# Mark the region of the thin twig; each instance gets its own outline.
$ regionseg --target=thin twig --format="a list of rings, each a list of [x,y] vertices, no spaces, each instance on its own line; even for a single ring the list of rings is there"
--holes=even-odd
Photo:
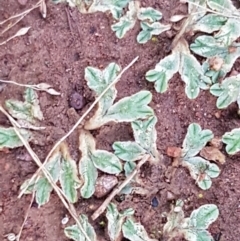
[[[26,10],[26,11],[23,12],[12,16],[5,20],[1,22],[0,21],[0,25],[1,25],[11,20],[12,19],[20,17],[24,15],[25,16],[29,13],[36,8],[38,8],[42,2],[44,0],[40,0],[38,3],[31,8]]]
[[[11,84],[22,87],[29,88],[33,89],[37,91],[44,91],[52,95],[59,95],[62,93],[57,92],[53,87],[45,83],[34,84],[32,85],[27,84],[23,84],[10,80],[4,80],[0,79],[0,82],[4,83]]]
[[[68,8],[66,7],[65,6],[65,10],[67,17],[68,23],[70,30],[72,37],[73,35],[73,30],[70,17],[69,14]]]
[[[9,24],[0,34],[0,37],[2,35],[13,27],[24,18],[27,14],[25,15],[23,15],[17,19],[14,23]]]
[[[108,205],[115,196],[129,183],[140,170],[141,166],[151,157],[148,154],[143,157],[143,158],[137,165],[133,172],[123,181],[121,185],[120,185],[115,189],[112,192],[105,200],[101,205],[93,214],[91,217],[93,221],[94,220],[96,219],[104,212]]]
[[[6,115],[9,119],[16,133],[35,162],[39,167],[40,171],[41,169],[43,173],[57,194],[64,205],[76,222],[79,228],[84,235],[87,240],[87,241],[91,241],[87,234],[83,228],[81,224],[77,215],[77,213],[73,205],[69,204],[69,203],[66,197],[63,193],[62,191],[54,182],[51,175],[50,175],[48,171],[45,167],[44,164],[42,164],[40,160],[36,154],[32,149],[29,144],[20,133],[17,127],[17,125],[18,123],[6,112],[4,108],[0,105],[0,111]]]
[[[194,2],[192,2],[188,0],[187,0],[188,4],[192,4],[200,8],[201,8],[206,11],[212,13],[222,16],[229,18],[233,18],[240,19],[240,16],[235,15],[231,12],[232,15],[229,15],[216,11],[210,9],[202,6]],[[226,11],[227,9],[223,7],[223,9],[222,7],[223,11]]]
[[[0,79],[0,82],[9,84],[13,84],[19,86],[29,88],[31,88],[35,90],[39,90],[39,88],[37,88],[35,84],[31,85],[27,84],[23,84],[10,80],[4,80]]]
[[[29,212],[35,197],[35,191],[33,191],[31,201],[29,206],[25,215],[25,217],[19,232],[16,237],[16,240],[19,241],[20,241],[20,239],[22,232],[24,226],[27,220]]]
[[[67,134],[62,137],[53,147],[50,151],[45,159],[44,163],[43,163],[42,167],[46,164],[49,158],[53,153],[58,146],[68,137],[69,137],[80,124],[83,120],[90,112],[95,106],[106,92],[114,85],[117,83],[117,82],[126,71],[137,61],[139,57],[136,57],[135,59],[131,61],[131,63],[126,66],[119,74],[111,84],[98,96],[89,108],[80,118],[70,130]],[[41,171],[41,167],[40,167],[31,178],[29,183],[33,183],[32,182],[40,172]],[[18,197],[21,197],[27,189],[28,188],[28,184],[21,192]]]

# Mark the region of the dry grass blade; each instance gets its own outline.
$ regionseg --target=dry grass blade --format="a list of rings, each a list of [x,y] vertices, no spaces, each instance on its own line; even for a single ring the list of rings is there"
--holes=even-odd
[[[8,24],[8,26],[1,32],[0,37],[2,35],[13,27],[23,19],[26,15],[22,15],[24,16],[20,16],[15,22]]]
[[[208,12],[216,14],[222,16],[229,18],[231,18],[240,19],[239,13],[238,16],[236,13],[236,16],[233,12],[232,15],[226,14],[225,14],[222,12],[215,11],[208,8],[206,8],[194,2],[187,0],[186,2],[202,9]],[[225,10],[223,7],[223,11]]]
[[[31,88],[38,91],[44,91],[52,95],[59,95],[61,94],[57,91],[53,89],[51,85],[45,83],[41,83],[36,85],[22,84],[18,83],[14,81],[8,80],[1,80],[0,78],[0,82],[9,84],[13,84],[19,86],[29,88]]]
[[[48,171],[41,162],[37,155],[36,154],[32,149],[27,141],[23,138],[18,129],[18,123],[6,112],[4,108],[0,105],[0,111],[8,117],[10,121],[13,126],[16,133],[35,162],[39,167],[49,182],[52,186],[54,190],[57,194],[64,205],[76,222],[79,228],[82,232],[88,241],[91,241],[87,234],[84,230],[79,220],[76,212],[74,206],[68,203],[67,199],[60,188],[56,185],[52,179],[52,178]]]
[[[124,68],[116,78],[101,94],[98,98],[96,98],[92,105],[89,108],[76,123],[66,135],[65,135],[56,143],[48,154],[42,166],[43,167],[47,162],[49,158],[57,147],[68,137],[69,137],[80,124],[83,120],[90,112],[95,106],[105,93],[120,79],[123,74],[124,73],[137,61],[139,57],[136,57],[135,59],[131,61],[131,63]],[[35,179],[40,172],[41,170],[41,166],[32,177],[29,182],[30,183]],[[28,187],[27,185],[18,196],[21,197],[27,189]]]
[[[40,11],[41,13],[43,18],[46,18],[47,14],[47,9],[46,5],[45,0],[43,0],[40,4]]]
[[[112,192],[105,200],[99,208],[95,211],[91,217],[94,221],[96,219],[104,212],[108,205],[115,196],[129,183],[140,170],[141,166],[151,157],[149,155],[145,155],[142,159],[137,165],[133,172],[124,180],[124,182],[115,189]]]
[[[11,40],[15,38],[26,34],[30,28],[31,27],[26,27],[22,28],[18,31],[14,35],[10,37],[6,40],[0,43],[0,46],[5,44]]]
[[[20,241],[21,234],[24,226],[27,220],[29,212],[35,197],[35,192],[32,193],[32,198],[29,206],[25,215],[25,217],[19,232],[16,237],[16,241]]]
[[[11,20],[17,18],[24,16],[25,16],[29,13],[36,8],[38,8],[40,5],[44,0],[40,0],[37,4],[23,12],[12,16],[5,20],[1,22],[0,21],[0,25],[2,25]]]

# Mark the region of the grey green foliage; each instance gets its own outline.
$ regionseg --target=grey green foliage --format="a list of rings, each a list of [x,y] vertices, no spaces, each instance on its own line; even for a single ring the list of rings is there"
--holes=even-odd
[[[108,206],[106,216],[108,220],[108,233],[111,241],[120,241],[121,239],[121,234],[123,234],[123,236],[131,241],[156,241],[155,239],[151,239],[149,238],[147,233],[143,226],[139,223],[136,223],[133,219],[134,210],[130,208],[125,210],[121,213],[119,213],[115,204],[111,203]]]
[[[63,193],[69,202],[73,203],[77,201],[77,189],[80,187],[81,183],[79,179],[77,174],[77,170],[75,161],[71,158],[69,154],[67,145],[63,142],[56,150],[49,159],[49,161],[45,165],[46,170],[48,171],[51,176],[53,182],[56,183],[59,181],[61,185]],[[34,179],[32,183],[29,183],[30,180],[28,179],[21,185],[21,189],[24,189],[27,184],[28,188],[25,193],[26,194],[32,193],[34,190],[36,193],[36,201],[40,207],[45,204],[49,201],[50,195],[53,189],[51,185],[48,180],[42,172],[38,179]]]
[[[173,53],[162,59],[155,67],[155,69],[151,70],[149,70],[146,74],[146,79],[151,82],[155,82],[155,88],[157,92],[162,93],[166,91],[168,87],[168,82],[179,69],[180,61],[179,53],[177,52],[175,53]]]
[[[184,214],[181,205],[177,204],[177,206],[172,208],[172,209],[168,215],[168,222],[164,226],[164,237],[168,237],[170,239],[183,235],[186,240],[191,241],[196,241],[200,240],[209,241],[213,241],[213,237],[211,235],[207,230],[207,229],[211,223],[215,222],[219,214],[219,211],[216,205],[210,204],[203,205],[191,213],[190,217],[184,219]]]
[[[103,12],[105,12],[110,11],[115,19],[118,19],[122,14],[122,9],[131,1],[129,0],[123,0],[119,1],[113,0],[100,0],[102,1],[96,0],[51,0],[55,3],[65,2],[69,4],[70,7],[77,7],[80,12],[83,13],[93,13],[98,11]]]
[[[194,43],[190,44],[190,50],[206,59],[202,66],[194,56],[189,51],[188,45],[184,39],[180,38],[175,44],[171,55],[167,56],[158,63],[155,68],[146,73],[146,79],[151,82],[155,82],[155,88],[157,92],[162,93],[166,91],[168,87],[168,81],[172,78],[175,73],[179,72],[186,85],[185,91],[188,98],[193,99],[199,95],[200,89],[204,90],[209,89],[211,85],[217,82],[220,78],[224,78],[230,71],[235,61],[240,55],[240,45],[234,41],[240,36],[240,29],[239,20],[240,14],[233,5],[231,1],[227,0],[216,1],[212,0],[192,0],[188,2],[188,8],[189,16],[184,22],[188,24],[184,27],[186,32],[192,31],[193,33],[199,31],[215,35],[202,35],[196,38]],[[225,14],[210,13],[206,10],[209,9],[215,11],[219,11]],[[229,15],[230,17],[224,16]]]
[[[227,153],[232,155],[240,151],[240,130],[239,128],[235,128],[237,129],[233,129],[231,132],[227,132],[223,135],[222,140],[226,145],[226,149]]]
[[[133,28],[138,18],[141,22],[141,27],[142,29],[140,33],[138,34],[137,39],[138,43],[144,44],[145,43],[152,38],[153,35],[158,35],[165,31],[170,29],[170,25],[164,25],[157,21],[161,19],[162,17],[162,13],[156,10],[151,7],[144,8],[140,8],[140,2],[138,1],[133,1],[129,3],[129,10],[125,15],[120,18],[118,22],[112,25],[112,30],[116,32],[116,36],[119,38],[123,38],[127,32],[128,31],[132,28]]]
[[[145,155],[145,150],[138,144],[135,142],[128,141],[124,142],[114,142],[113,147],[115,155],[119,157],[121,159],[125,161],[134,161],[139,160],[144,153]]]
[[[138,2],[131,1],[128,7],[129,9],[126,14],[119,19],[119,22],[116,23],[111,26],[111,28],[115,33],[118,38],[123,38],[128,31],[133,28],[135,24],[137,19],[136,20],[138,6]]]
[[[147,43],[147,41],[151,39],[153,35],[158,35],[165,31],[169,30],[170,28],[170,26],[168,25],[164,25],[158,22],[149,23],[147,22],[141,22],[141,25],[142,31],[138,34],[137,39],[138,43],[142,44]]]
[[[84,234],[79,228],[77,224],[70,226],[65,228],[64,231],[65,235],[69,238],[75,241],[87,241],[87,240]],[[83,215],[80,215],[79,220],[80,224],[82,225],[83,229],[91,241],[97,241],[97,237],[95,231],[93,227],[89,222],[87,216]]]
[[[189,125],[186,137],[185,138],[183,144],[183,149],[182,151],[183,155],[185,158],[192,157],[198,154],[203,147],[214,137],[212,131],[207,129],[208,130],[202,130],[201,126],[195,123],[193,123]]]
[[[199,187],[204,190],[209,189],[212,183],[211,178],[216,178],[220,174],[220,170],[216,164],[213,164],[201,157],[196,156],[201,150],[213,137],[213,133],[209,130],[202,130],[200,126],[195,123],[189,125],[187,133],[183,143],[182,154],[182,165],[188,168],[193,179],[195,179]]]
[[[207,33],[212,33],[219,30],[226,22],[227,20],[227,18],[223,16],[215,14],[208,14],[203,17],[198,21],[196,23],[193,27],[193,31],[199,31]]]
[[[100,100],[98,104],[98,108],[94,115],[90,120],[85,123],[85,128],[90,130],[98,128],[104,124],[111,121],[120,122],[130,122],[140,118],[146,118],[153,115],[153,110],[148,105],[152,98],[152,94],[148,91],[141,91],[131,96],[123,98],[114,104],[113,103],[116,97],[117,91],[115,87],[116,86],[112,86]],[[92,67],[87,67],[85,70],[85,76],[88,85],[90,89],[94,90],[98,97],[108,85],[114,81],[117,75],[120,70],[120,67],[114,63],[111,63],[102,71]]]
[[[158,11],[151,7],[146,7],[148,8],[140,8],[140,10],[138,12],[138,19],[142,21],[147,20],[151,21],[149,22],[154,22],[160,20],[162,17],[162,13]]]
[[[113,147],[115,155],[121,159],[125,161],[124,166],[125,176],[129,176],[137,165],[133,162],[141,159],[144,155],[149,154],[151,157],[151,161],[155,162],[159,161],[159,154],[156,147],[156,140],[157,136],[155,127],[157,120],[156,116],[151,116],[144,120],[137,120],[132,122],[131,124],[133,131],[135,142],[131,141],[119,142],[114,142]],[[134,179],[120,192],[122,193],[129,194],[132,190],[132,184],[136,181]]]
[[[65,195],[70,203],[74,203],[78,201],[77,189],[81,187],[81,183],[78,177],[77,168],[76,162],[72,159],[68,152],[68,149],[64,146],[62,149],[61,164],[61,168],[59,180],[62,188],[62,190]]]
[[[118,212],[117,207],[114,203],[110,203],[107,208],[107,212],[106,215],[108,222],[108,234],[110,238],[111,241],[114,241],[119,240],[120,237],[121,239],[122,225],[127,217],[130,216],[134,214],[134,210],[131,208],[127,209],[121,213]]]
[[[49,201],[51,192],[52,192],[53,188],[51,184],[48,181],[46,177],[42,175],[36,183],[35,185],[36,195],[36,202],[38,203],[39,207],[45,204]],[[49,161],[46,165],[46,168],[51,175],[53,180],[56,183],[58,181],[60,172],[60,153],[54,153]],[[33,182],[33,186],[34,188],[34,184]]]
[[[227,108],[230,104],[237,101],[237,102],[240,109],[240,75],[236,75],[238,76],[234,76],[226,78],[222,83],[217,83],[212,86],[210,90],[210,91],[213,95],[218,97],[217,102],[217,104],[216,104],[219,109]]]
[[[162,18],[162,13],[156,10],[151,7],[144,8],[140,8],[140,1],[120,0],[121,1],[111,0],[58,0],[51,0],[56,3],[62,2],[66,2],[72,7],[77,7],[81,13],[93,13],[98,11],[105,12],[110,11],[113,17],[117,22],[111,25],[111,29],[115,32],[118,38],[123,38],[129,30],[133,28],[138,18],[141,22],[142,29],[137,38],[138,43],[146,43],[150,39],[152,35],[158,35],[166,30],[170,29],[170,25],[164,25],[156,22]],[[123,15],[123,9],[128,5],[129,10]]]
[[[149,116],[153,116],[153,109],[147,105],[152,101],[152,96],[151,92],[143,90],[131,96],[127,97],[125,97],[120,100],[112,106],[109,109],[105,117],[106,121],[127,122],[131,122],[138,119],[143,118],[143,119]]]
[[[11,127],[9,128],[0,127],[0,149],[7,148],[14,148],[18,147],[23,146],[23,144],[21,140],[19,138],[14,129],[14,128]],[[19,129],[19,132],[26,141],[30,140],[31,138],[31,133],[28,131],[23,129]]]
[[[205,76],[204,75],[203,71],[201,66],[197,60],[193,55],[189,54],[181,53],[181,57],[179,73],[180,73],[182,79],[185,83],[186,84],[185,91],[189,99],[194,99],[199,95],[200,91],[200,89],[204,89],[204,90],[208,89],[211,82],[209,78]]]
[[[93,194],[95,190],[95,185],[98,175],[97,169],[94,165],[90,158],[86,157],[82,157],[80,162],[79,165],[79,171],[83,179],[83,185],[81,188],[81,196],[85,198],[90,198]]]
[[[119,157],[121,159],[127,162],[130,162],[135,161],[141,159],[144,154],[149,154],[154,158],[152,159],[158,160],[158,152],[156,146],[156,131],[155,127],[157,120],[156,116],[150,116],[150,117],[144,120],[137,120],[132,122],[131,125],[133,130],[133,134],[135,139],[135,142],[125,141],[127,142],[116,142],[113,144],[113,148],[115,152],[115,155]]]
[[[79,165],[79,171],[83,179],[83,185],[81,188],[81,193],[82,197],[86,198],[90,198],[93,194],[95,190],[95,185],[98,175],[97,169],[109,174],[119,174],[122,170],[122,165],[118,157],[111,153],[103,150],[95,150],[96,146],[95,141],[92,135],[87,131],[82,130],[80,134],[80,150],[82,154]]]
[[[158,63],[153,70],[149,70],[146,74],[146,79],[151,82],[155,82],[155,87],[156,91],[162,93],[166,91],[168,87],[168,81],[172,78],[175,73],[179,72],[183,81],[186,83],[185,92],[189,99],[193,99],[197,97],[201,89],[208,89],[211,83],[211,81],[208,76],[204,76],[203,68],[202,67],[194,56],[190,52],[187,45],[186,40],[182,40],[178,42],[176,47],[169,56],[167,56]]]
[[[112,153],[102,150],[97,150],[92,153],[91,159],[93,162],[95,167],[100,170],[109,174],[118,174],[122,171],[122,167],[121,163],[117,157],[117,156]]]
[[[16,100],[9,100],[5,101],[5,105],[10,114],[15,118],[19,120],[22,120],[27,121],[31,123],[35,123],[36,119],[41,120],[43,120],[43,115],[40,108],[37,92],[30,88],[27,88],[24,93],[23,98],[24,96],[24,102]]]
[[[148,241],[156,241],[156,239],[153,239],[149,238],[149,237],[144,227],[144,226],[139,223],[134,222],[131,218],[127,219],[125,223],[123,224],[122,228],[123,236],[131,241],[143,241],[141,240]]]

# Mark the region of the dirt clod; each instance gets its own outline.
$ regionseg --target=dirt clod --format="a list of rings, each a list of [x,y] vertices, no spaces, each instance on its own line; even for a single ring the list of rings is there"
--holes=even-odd
[[[167,155],[170,157],[174,157],[174,158],[182,156],[181,155],[182,149],[178,147],[167,147]]]
[[[75,93],[72,93],[69,99],[70,107],[72,107],[77,110],[81,110],[83,107],[85,103],[84,97],[80,94],[77,92],[73,92]]]

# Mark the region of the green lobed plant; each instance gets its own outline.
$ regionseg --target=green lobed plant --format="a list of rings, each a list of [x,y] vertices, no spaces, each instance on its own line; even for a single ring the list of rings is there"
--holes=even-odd
[[[107,212],[106,215],[108,222],[108,234],[110,238],[111,241],[118,241],[122,240],[122,236],[127,239],[131,241],[157,241],[154,239],[149,238],[147,233],[144,227],[139,223],[135,222],[134,218],[133,217],[134,211],[132,208],[126,209],[123,213],[119,213],[115,204],[114,203],[110,203],[107,208]]]
[[[128,177],[132,172],[136,166],[135,162],[141,159],[144,155],[149,154],[151,158],[150,162],[158,162],[160,158],[156,147],[156,143],[157,135],[155,127],[157,120],[156,116],[152,116],[144,120],[137,120],[132,122],[131,125],[135,141],[115,142],[112,145],[115,155],[119,158],[125,162],[124,165],[125,176]],[[141,185],[135,177],[120,193],[129,194],[133,189],[133,185],[136,181]]]
[[[133,1],[129,3],[129,9],[125,15],[121,17],[117,23],[113,24],[111,28],[115,33],[116,31],[116,36],[119,38],[123,38],[128,31],[133,28],[138,18],[139,22],[140,20],[141,29],[142,29],[140,33],[138,34],[137,38],[137,42],[141,44],[145,43],[152,38],[153,35],[158,35],[165,31],[169,30],[171,26],[172,25],[164,25],[159,22],[158,22],[162,17],[162,13],[150,7],[146,8],[140,8],[140,2],[137,1]]]
[[[5,103],[6,108],[11,115],[15,118],[19,120],[29,122],[33,124],[36,123],[36,120],[43,120],[43,115],[40,108],[38,97],[37,93],[31,88],[27,88],[24,93],[23,98],[24,98],[24,102],[10,99],[11,100],[6,100]]]
[[[23,95],[24,101],[22,101],[11,99],[5,101],[5,106],[10,115],[15,118],[21,128],[17,128],[19,132],[26,141],[29,141],[33,139],[31,131],[26,129],[42,129],[34,126],[37,120],[43,120],[43,115],[40,107],[37,93],[31,88],[26,88]],[[0,126],[0,149],[7,148],[14,148],[23,146],[22,142],[15,131],[14,128],[10,127],[8,128]]]
[[[45,167],[49,172],[52,178],[55,183],[59,182],[60,185],[64,194],[70,203],[74,203],[78,201],[77,189],[81,187],[82,183],[78,177],[77,166],[75,161],[71,157],[67,145],[63,142],[55,151],[52,155],[49,160],[45,165]],[[28,188],[24,194],[29,194],[36,191],[36,202],[38,203],[39,207],[45,204],[49,201],[51,192],[54,190],[51,185],[43,173],[42,173],[38,179],[34,180],[30,183],[30,179],[27,179],[21,186],[21,190],[25,188],[28,184]]]
[[[88,241],[85,236],[83,232],[79,229],[78,225],[74,224],[76,225],[69,226],[64,229],[64,232],[66,236],[72,240],[77,241]],[[79,221],[88,237],[89,237],[91,241],[98,241],[97,236],[93,227],[89,222],[87,216],[83,214],[82,213],[79,217]]]
[[[207,129],[203,131],[199,125],[195,123],[189,125],[186,137],[185,138],[183,144],[181,158],[181,165],[188,168],[193,179],[196,180],[197,185],[202,189],[205,190],[210,188],[212,183],[211,178],[215,178],[219,176],[220,170],[216,164],[211,163],[203,158],[198,156],[196,156],[201,150],[213,137],[213,132]]]
[[[190,217],[186,218],[184,217],[184,213],[182,209],[183,205],[183,200],[178,200],[175,206],[173,206],[170,212],[167,217],[167,222],[164,226],[163,233],[164,237],[168,237],[168,240],[172,240],[174,238],[183,236],[186,240],[191,241],[196,241],[201,240],[208,241],[212,241],[214,240],[210,233],[207,230],[207,229],[211,223],[215,222],[219,215],[219,211],[216,205],[212,204],[207,204],[203,205],[191,213]]]
[[[162,13],[150,7],[146,8],[140,8],[140,1],[120,0],[122,1],[110,0],[101,0],[103,1],[95,0],[51,0],[55,3],[63,2],[67,2],[71,7],[77,7],[81,13],[91,13],[99,11],[102,12],[106,12],[110,11],[115,20],[116,23],[112,24],[111,28],[115,33],[118,38],[123,38],[128,31],[134,27],[137,20],[139,20],[141,25],[141,32],[138,34],[137,39],[138,43],[144,44],[145,43],[152,38],[153,35],[158,35],[165,31],[170,29],[171,25],[164,25],[158,22],[162,17]],[[123,12],[123,8],[127,7],[128,4],[128,10],[125,15]]]
[[[87,131],[81,129],[80,138],[80,150],[82,154],[79,165],[79,171],[83,180],[83,185],[81,188],[81,196],[84,198],[90,198],[93,194],[95,190],[95,186],[98,175],[98,169],[105,173],[112,174],[119,174],[122,170],[122,165],[120,161],[117,156],[110,152],[103,150],[96,150],[96,145],[94,137]]]
[[[118,93],[114,85],[103,96],[98,103],[98,107],[92,117],[85,123],[84,128],[80,130],[79,141],[80,143],[79,148],[81,152],[81,156],[78,169],[76,163],[71,157],[67,146],[64,142],[55,150],[46,164],[45,167],[51,175],[53,182],[61,187],[62,192],[67,200],[71,203],[76,203],[78,199],[79,195],[78,189],[80,189],[80,195],[84,198],[89,198],[94,194],[97,177],[99,171],[113,175],[117,175],[124,170],[121,160],[125,161],[124,169],[127,176],[133,171],[136,165],[135,162],[141,159],[147,154],[151,156],[151,161],[159,161],[159,156],[156,146],[156,131],[155,127],[157,120],[152,109],[148,105],[153,97],[149,91],[141,91],[131,96],[120,99],[117,103],[113,103]],[[98,128],[111,121],[118,122],[130,122],[132,127],[135,141],[130,142],[115,142],[113,145],[114,153],[108,151],[96,149],[96,142],[89,130]],[[85,77],[89,88],[95,92],[96,98],[115,80],[121,68],[116,64],[111,62],[103,71],[92,67],[85,68]],[[42,172],[39,176],[30,182],[30,178],[22,184],[21,189],[28,187],[25,194],[35,193],[36,201],[40,207],[48,202],[53,188]],[[66,236],[74,240],[86,240],[82,232],[76,224],[68,227],[64,231]],[[80,215],[79,220],[88,236],[93,240],[97,240],[95,232],[85,215]],[[126,236],[137,235],[138,229],[145,230],[142,226],[136,223],[132,220],[124,224]],[[137,227],[133,234],[129,234],[129,227]]]
[[[226,108],[232,103],[237,101],[239,108],[240,110],[240,75],[236,75],[238,76],[233,76],[226,78],[225,79],[222,83],[217,83],[212,86],[210,90],[210,91],[213,95],[218,97],[217,102],[216,104],[219,109],[223,109]]]
[[[113,104],[114,101],[117,95],[117,89],[113,85],[104,95],[100,100],[98,104],[98,108],[94,115],[90,120],[86,122],[84,128],[90,130],[96,129],[110,121],[119,122],[131,122],[138,119],[142,118],[143,119],[153,115],[153,110],[148,105],[152,98],[152,94],[148,91],[141,91],[131,96],[123,98],[117,102]],[[104,89],[114,81],[117,75],[120,70],[120,66],[114,63],[110,63],[104,70],[100,70],[93,67],[87,67],[85,70],[85,78],[87,81],[88,87],[95,92],[97,98],[101,94]]]
[[[156,65],[155,69],[151,70],[146,73],[146,79],[151,82],[155,82],[155,88],[157,92],[164,93],[168,87],[168,81],[172,78],[175,73],[179,72],[186,85],[185,92],[188,98],[193,99],[198,96],[200,89],[209,89],[211,85],[217,82],[220,78],[224,78],[231,69],[235,61],[240,55],[240,44],[235,42],[240,35],[240,29],[239,24],[240,14],[230,0],[221,0],[221,2],[214,0],[188,0],[188,9],[189,17],[185,20],[183,28],[186,32],[190,32],[194,33],[199,31],[213,35],[202,35],[196,38],[194,43],[190,44],[190,49],[189,48],[187,43],[182,36],[178,36],[177,41],[173,45],[172,54],[164,58]],[[192,55],[190,51],[192,51],[199,56],[206,58],[206,61],[201,65],[196,58]],[[216,85],[211,86],[211,92],[214,92]],[[182,19],[175,16],[175,19]],[[210,13],[214,11],[217,13]],[[226,16],[227,13],[230,17]]]
[[[9,127],[10,128],[0,127],[0,150],[4,149],[5,148],[14,148],[23,146],[23,144],[21,140],[19,138],[14,129],[15,128]],[[28,131],[24,129],[22,129],[18,131],[20,132],[20,133],[26,141],[30,140],[31,138],[31,133]]]
[[[231,155],[235,154],[240,151],[240,128],[236,128],[236,129],[231,130],[231,132],[227,132],[223,135],[222,140],[226,145],[226,152]]]

